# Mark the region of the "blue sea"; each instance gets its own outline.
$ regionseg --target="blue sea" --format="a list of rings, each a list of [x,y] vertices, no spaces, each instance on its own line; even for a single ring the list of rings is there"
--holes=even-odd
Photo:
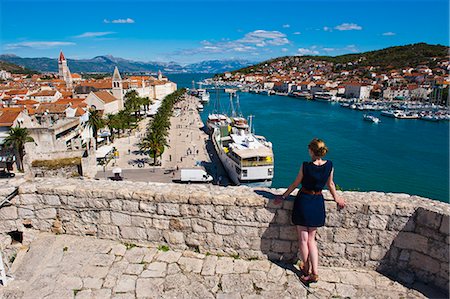
[[[288,187],[295,178],[303,161],[309,160],[307,146],[311,139],[317,137],[323,139],[330,149],[326,159],[332,160],[335,168],[335,183],[345,190],[396,192],[417,195],[449,203],[449,122],[429,122],[421,120],[402,120],[380,116],[381,123],[375,124],[363,120],[363,112],[343,108],[338,104],[311,101],[281,96],[269,96],[246,93],[239,93],[241,110],[244,115],[254,115],[254,126],[256,134],[265,136],[272,143],[275,157],[275,175],[272,187]],[[176,74],[167,76],[181,87],[192,87],[192,80],[199,81],[212,76],[207,74]],[[201,115],[204,122],[208,114],[214,109],[215,93],[210,91],[211,99],[210,104],[205,104],[205,108]],[[220,92],[220,100],[223,111],[229,111],[229,95]]]

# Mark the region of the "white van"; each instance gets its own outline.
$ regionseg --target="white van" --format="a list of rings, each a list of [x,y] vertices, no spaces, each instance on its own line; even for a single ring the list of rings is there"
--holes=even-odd
[[[208,175],[206,171],[200,168],[193,168],[191,169],[181,169],[181,174],[180,178],[181,182],[198,182],[209,183],[213,181],[212,175]]]

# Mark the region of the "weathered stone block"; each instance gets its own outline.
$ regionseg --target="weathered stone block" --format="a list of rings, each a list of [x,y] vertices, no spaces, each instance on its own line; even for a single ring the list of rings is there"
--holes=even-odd
[[[320,252],[324,255],[322,256],[331,257],[340,257],[344,256],[345,252],[345,244],[330,243],[326,243],[324,244],[319,244]]]
[[[273,240],[272,241],[271,249],[275,252],[282,253],[287,253],[291,251],[291,241]]]
[[[159,215],[176,216],[181,216],[179,206],[178,204],[170,203],[158,203],[157,208],[157,212]]]
[[[161,219],[152,219],[153,227],[158,229],[165,230],[166,230],[170,228],[170,222],[169,220]]]
[[[236,198],[233,196],[231,196],[222,192],[223,193],[214,193],[211,199],[211,203],[214,205],[229,206],[234,206],[236,201]]]
[[[185,240],[184,241],[184,236],[182,232],[175,232],[165,231],[163,234],[164,238],[168,244],[184,244]]]
[[[393,203],[386,202],[382,202],[380,203],[371,203],[369,206],[369,211],[374,214],[381,215],[390,215],[394,213],[395,209],[395,205],[391,204]]]
[[[109,225],[98,225],[98,236],[99,238],[114,239],[118,239],[119,237],[119,229],[117,226]]]
[[[225,219],[239,221],[254,221],[254,211],[252,208],[244,207],[227,207],[225,213]]]
[[[389,220],[387,227],[388,230],[395,231],[407,231],[411,232],[415,230],[415,222],[413,217],[405,217],[394,215],[392,215]]]
[[[298,240],[298,236],[297,231],[295,226],[281,226],[280,229],[280,239],[285,240],[296,241]]]
[[[139,202],[137,201],[128,200],[124,200],[123,203],[122,210],[125,211],[138,212],[139,210]]]
[[[45,209],[40,209],[35,211],[36,215],[37,218],[44,219],[52,219],[56,217],[56,209],[54,208],[43,208]]]
[[[243,237],[255,237],[259,236],[259,228],[255,227],[236,226],[236,234]]]
[[[42,198],[41,198],[43,203],[48,205],[52,205],[56,206],[61,204],[59,196],[55,195],[44,195],[46,196],[42,196]]]
[[[440,262],[428,256],[415,251],[414,250],[411,254],[409,263],[412,267],[435,274],[439,272],[440,270]]]
[[[18,210],[16,206],[5,206],[0,208],[0,220],[8,220],[17,219],[18,217]]]
[[[111,212],[111,220],[114,225],[122,226],[126,226],[131,224],[131,216],[129,215],[117,212]]]
[[[110,201],[109,200],[109,205],[110,209],[114,210],[115,211],[120,211],[122,210],[123,202],[122,200],[115,199]]]
[[[213,232],[213,223],[209,221],[200,219],[193,219],[192,222],[192,230],[197,233]]]
[[[227,225],[218,223],[214,223],[214,231],[216,234],[223,235],[230,235],[235,233],[235,227],[232,225]]]
[[[377,261],[382,259],[385,255],[387,251],[384,247],[380,246],[372,246],[370,250],[370,258],[371,260],[375,260]]]
[[[98,223],[99,218],[99,214],[97,211],[87,210],[88,211],[84,211],[80,212],[80,216],[82,221],[85,223]]]
[[[146,228],[147,240],[157,242],[162,240],[161,231],[157,229],[151,228]]]
[[[147,239],[147,237],[146,230],[143,228],[135,227],[131,227],[121,226],[120,229],[120,231],[122,238],[127,239],[139,240],[143,241]]]
[[[399,248],[403,249],[407,249],[416,250],[420,252],[426,253],[428,249],[428,241],[426,237],[414,233],[406,232],[400,232],[397,236],[394,241],[394,245]]]
[[[286,210],[278,209],[276,213],[276,218],[275,216],[276,221],[275,222],[279,224],[286,225],[291,223],[291,212]]]
[[[256,209],[255,214],[255,220],[258,222],[266,223],[270,223],[274,222],[275,214],[276,210],[272,209],[262,208],[260,209]]]
[[[408,217],[412,216],[415,212],[417,208],[416,206],[409,204],[402,203],[398,203],[397,202],[396,207],[395,215],[402,216],[408,216]]]
[[[335,230],[334,239],[335,242],[340,243],[356,243],[358,238],[359,230],[357,229],[341,229],[339,228]]]
[[[180,204],[180,212],[181,216],[197,216],[198,214],[198,207],[195,205],[186,204],[182,204],[181,206]]]
[[[152,225],[152,219],[150,218],[140,216],[136,216],[132,215],[131,218],[131,226],[144,227],[151,227]]]
[[[279,238],[280,232],[280,226],[268,226],[270,227],[260,229],[261,231],[262,238],[270,239],[274,239]]]
[[[450,227],[449,220],[450,216],[448,215],[442,215],[442,220],[441,225],[439,229],[440,232],[447,236],[450,234]]]
[[[140,201],[139,204],[139,208],[141,211],[153,214],[157,213],[156,212],[157,208],[156,204],[150,202],[144,201]]]
[[[32,206],[26,207],[28,206],[25,206],[17,208],[18,216],[18,217],[23,218],[35,218],[34,209]]]
[[[381,230],[385,230],[386,229],[389,218],[389,216],[383,215],[378,215],[376,214],[371,216],[369,222],[368,227],[371,229]]]
[[[100,211],[99,216],[98,223],[101,224],[110,224],[111,222],[111,212],[107,211]]]
[[[418,225],[422,225],[433,229],[439,229],[441,225],[442,215],[438,213],[421,208],[420,207],[417,211],[417,223]]]
[[[20,193],[18,202],[23,205],[31,205],[38,204],[40,201],[41,196],[40,195],[32,194],[21,194]]]
[[[209,193],[203,192],[196,192],[196,193],[191,195],[189,198],[189,203],[195,205],[207,205],[211,203],[211,197]]]

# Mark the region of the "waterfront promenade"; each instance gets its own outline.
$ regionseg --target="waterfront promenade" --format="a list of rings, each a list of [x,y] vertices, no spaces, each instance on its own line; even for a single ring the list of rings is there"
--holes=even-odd
[[[113,176],[112,170],[117,167],[122,168],[122,175],[125,180],[135,181],[154,182],[166,183],[180,180],[180,169],[198,167],[206,165],[210,165],[211,161],[207,148],[209,136],[203,131],[203,123],[196,108],[198,103],[198,99],[194,97],[186,95],[185,99],[176,104],[174,108],[178,112],[173,114],[170,118],[171,125],[169,130],[168,141],[169,146],[165,148],[163,155],[157,159],[161,162],[159,166],[154,166],[147,162],[152,160],[138,149],[141,138],[145,136],[146,130],[151,119],[145,118],[139,122],[138,128],[130,135],[115,139],[110,145],[116,148],[119,154],[109,162],[106,167],[98,166],[98,172],[96,178],[103,179],[107,179]],[[147,161],[142,167],[138,167],[138,161]]]

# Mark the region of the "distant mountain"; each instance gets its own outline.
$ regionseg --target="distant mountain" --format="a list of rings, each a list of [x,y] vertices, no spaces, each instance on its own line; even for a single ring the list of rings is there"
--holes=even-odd
[[[81,60],[68,59],[68,64],[71,72],[78,73],[96,72],[101,73],[108,73],[113,72],[115,66],[117,66],[121,72],[127,72],[131,73],[142,72],[156,72],[160,70],[164,73],[217,73],[224,72],[244,67],[250,65],[250,62],[242,60],[214,60],[191,64],[183,66],[175,62],[170,62],[166,63],[160,62],[145,62],[135,61],[106,55],[104,56],[97,56],[91,59],[79,59]],[[0,55],[0,60],[8,62],[41,72],[58,72],[58,66],[57,58],[48,58],[44,57],[38,58],[23,58],[15,55],[7,54]]]
[[[4,70],[11,73],[20,74],[34,74],[38,73],[38,72],[25,68],[15,64],[3,61],[0,61],[0,70]]]
[[[200,73],[220,73],[230,71],[248,66],[252,64],[252,63],[246,60],[211,60],[209,61],[204,61],[197,63],[187,65],[185,68],[188,72],[195,73],[195,72]]]
[[[372,66],[381,70],[386,70],[398,68],[410,67],[414,68],[420,65],[426,65],[432,68],[436,65],[439,60],[448,59],[449,51],[449,47],[441,45],[434,45],[423,43],[419,43],[401,46],[396,46],[374,51],[336,56],[286,56],[273,59],[259,63],[258,64],[235,70],[234,72],[248,73],[259,72],[263,73],[269,69],[271,65],[281,65],[281,68],[291,69],[306,60],[325,61],[330,62],[334,64],[335,69],[344,69],[368,66]]]

